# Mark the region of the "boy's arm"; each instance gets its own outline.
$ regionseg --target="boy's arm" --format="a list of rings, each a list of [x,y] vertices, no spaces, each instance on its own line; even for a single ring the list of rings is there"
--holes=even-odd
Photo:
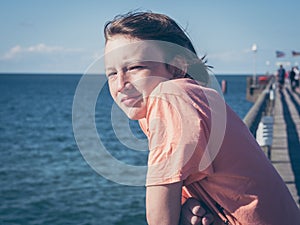
[[[149,225],[175,225],[179,224],[181,208],[181,200],[182,182],[178,182],[176,183],[168,184],[164,185],[150,186],[146,188],[146,210],[147,220]]]

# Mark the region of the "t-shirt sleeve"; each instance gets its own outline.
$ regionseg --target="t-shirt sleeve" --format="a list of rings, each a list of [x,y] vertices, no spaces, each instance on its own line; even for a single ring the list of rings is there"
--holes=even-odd
[[[200,165],[204,155],[208,161],[207,154],[203,154],[206,148],[207,140],[209,136],[209,116],[195,108],[192,102],[188,102],[179,96],[175,95],[165,94],[165,95],[153,97],[149,100],[147,115],[147,134],[149,142],[148,171],[147,175],[146,186],[167,184],[182,181],[187,185],[197,180],[201,180],[213,171],[211,163],[207,168],[201,168]]]

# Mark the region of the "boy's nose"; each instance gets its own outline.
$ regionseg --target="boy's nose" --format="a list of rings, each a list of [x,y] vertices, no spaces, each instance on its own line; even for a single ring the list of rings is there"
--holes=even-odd
[[[125,72],[121,71],[120,73],[119,71],[118,78],[117,88],[118,92],[122,92],[126,87],[127,82],[128,83],[127,81]]]

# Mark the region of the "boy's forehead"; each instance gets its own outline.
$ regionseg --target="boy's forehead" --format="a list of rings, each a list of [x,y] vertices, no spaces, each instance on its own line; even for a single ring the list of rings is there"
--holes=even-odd
[[[165,63],[164,61],[163,52],[158,47],[155,43],[155,41],[136,41],[128,39],[122,40],[115,39],[107,42],[105,49],[105,64],[106,68],[113,67],[124,64],[124,63],[128,63],[136,61],[146,61],[161,62]]]

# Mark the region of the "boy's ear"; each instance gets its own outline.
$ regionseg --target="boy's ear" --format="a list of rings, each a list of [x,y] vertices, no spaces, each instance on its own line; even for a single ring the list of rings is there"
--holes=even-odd
[[[171,74],[173,74],[174,78],[182,78],[186,75],[188,66],[186,59],[181,56],[175,56],[171,61],[168,66],[168,69]]]

